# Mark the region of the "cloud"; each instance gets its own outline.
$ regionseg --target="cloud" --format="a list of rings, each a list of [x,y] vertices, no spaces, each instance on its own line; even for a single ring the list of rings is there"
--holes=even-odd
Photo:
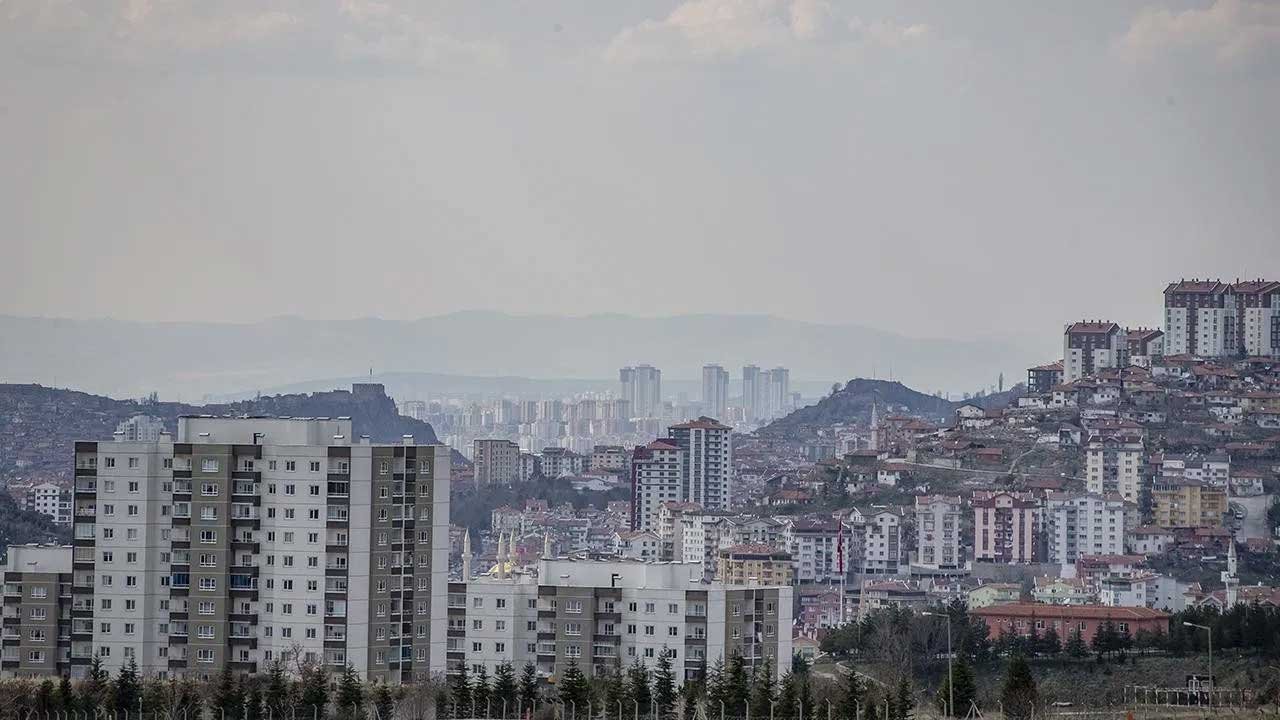
[[[1119,51],[1131,60],[1145,62],[1173,53],[1207,53],[1215,63],[1233,65],[1251,62],[1266,53],[1280,50],[1280,3],[1263,0],[1216,0],[1207,8],[1175,11],[1162,7],[1148,7],[1141,11],[1118,42]]]
[[[253,64],[276,58],[293,66],[300,60],[320,65],[345,62],[382,63],[419,67],[448,60],[492,64],[502,57],[496,44],[458,39],[428,19],[416,3],[405,0],[342,0],[333,4],[302,0],[270,0],[248,4],[233,0],[101,0],[93,5],[65,0],[0,0],[0,43],[10,40],[54,60],[64,51],[96,60],[165,63],[185,55],[223,54],[227,59],[238,59],[240,51],[253,51]],[[59,47],[59,53],[39,51]]]
[[[846,15],[827,0],[687,0],[662,20],[648,20],[624,29],[614,37],[604,53],[607,60],[626,63],[692,59],[710,61],[735,58],[749,53],[783,51],[792,49],[862,45],[897,47],[926,38],[929,34],[928,25],[902,25],[887,21],[867,22],[858,17]]]

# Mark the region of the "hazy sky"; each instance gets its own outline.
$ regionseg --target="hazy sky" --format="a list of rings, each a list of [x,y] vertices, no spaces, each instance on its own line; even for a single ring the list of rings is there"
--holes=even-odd
[[[1128,323],[1158,323],[1163,283],[1182,276],[1280,276],[1280,1],[844,2],[837,0],[548,0],[462,1],[0,0],[0,314],[241,321],[269,315],[416,317],[472,308],[553,313],[759,312],[806,320],[860,323],[920,335],[1055,333],[1072,318],[1105,317]]]

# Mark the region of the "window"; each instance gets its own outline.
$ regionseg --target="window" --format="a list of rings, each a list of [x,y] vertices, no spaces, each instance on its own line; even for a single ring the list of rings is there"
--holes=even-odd
[[[201,462],[201,468],[202,472],[217,472],[219,469],[219,463],[217,459],[213,458],[203,458]]]
[[[309,468],[310,472],[319,472],[321,464],[319,461],[309,461]],[[318,494],[318,488],[317,492],[311,494]]]
[[[213,615],[215,611],[215,603],[212,601],[200,601],[198,605],[198,614],[203,615]]]
[[[137,552],[126,552],[126,562],[130,564],[135,564],[137,561]]]
[[[206,663],[210,664],[214,662],[214,651],[211,649],[202,648],[197,650],[197,663]]]
[[[219,487],[217,483],[206,482],[201,485],[201,494],[204,496],[217,496],[219,493]]]
[[[292,484],[286,484],[284,487],[284,494],[292,496],[296,494],[296,486]]]
[[[277,470],[277,460],[268,460],[268,470],[273,471]]]
[[[582,604],[580,600],[568,599],[565,603],[565,613],[582,614]]]
[[[677,603],[669,603],[668,606],[668,613],[674,615],[679,613],[679,607]]]
[[[289,460],[285,462],[285,472],[296,472],[296,461]]]
[[[112,551],[104,551],[102,554],[102,563],[112,563],[114,556]]]
[[[668,628],[668,635],[672,637],[678,637],[679,632],[677,626],[672,626]]]
[[[199,589],[202,591],[212,591],[216,590],[217,583],[216,578],[199,578]]]
[[[483,630],[483,621],[475,618],[472,622],[472,630]]]
[[[645,625],[644,628],[644,634],[647,636],[651,636],[655,635],[655,626],[651,625]]]
[[[320,496],[320,486],[316,484],[311,484],[309,487],[309,494],[312,496]],[[317,470],[318,472],[318,463],[315,463]]]
[[[210,505],[202,505],[200,515],[202,520],[217,520],[217,507]]]
[[[128,492],[133,493],[137,493],[140,489],[140,485],[138,481],[129,481],[127,484],[127,488]]]
[[[115,457],[108,457],[104,459],[104,466],[108,468],[113,468],[116,466]]]
[[[215,544],[217,541],[217,534],[216,530],[200,530],[200,543],[207,544]]]

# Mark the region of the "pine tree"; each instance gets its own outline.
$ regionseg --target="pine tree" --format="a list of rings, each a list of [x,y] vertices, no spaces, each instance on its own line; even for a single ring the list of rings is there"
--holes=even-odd
[[[776,698],[776,685],[773,668],[770,659],[766,657],[762,666],[755,672],[753,680],[750,703],[754,713],[764,712]]]
[[[472,700],[476,713],[483,717],[489,718],[492,710],[491,703],[491,690],[489,676],[486,666],[481,664],[472,682]]]
[[[862,682],[856,671],[851,670],[846,680],[836,709],[838,716],[847,720],[858,720],[861,716],[866,695]]]
[[[717,658],[706,673],[705,680],[705,692],[709,716],[718,717],[723,703],[726,714],[731,702],[727,685],[727,679],[723,662],[721,658]]]
[[[590,698],[590,689],[588,681],[574,659],[571,658],[562,676],[557,684],[559,699],[567,707],[571,707],[574,711],[585,713],[587,704]]]
[[[725,681],[726,703],[727,714],[737,717],[745,715],[745,704],[750,695],[750,676],[747,671],[745,661],[740,654],[735,653],[730,661]]]
[[[798,704],[802,695],[800,687],[801,679],[793,671],[788,671],[783,675],[780,685],[775,716],[784,720],[791,718],[798,718]]]
[[[629,668],[627,674],[628,693],[633,704],[638,703],[640,716],[649,715],[652,696],[648,668],[637,658]]]
[[[126,711],[136,713],[138,709],[138,703],[141,697],[141,686],[138,674],[136,662],[131,658],[128,664],[121,668],[114,683],[115,709],[122,714]]]
[[[965,717],[977,696],[976,685],[973,671],[966,661],[962,657],[954,664],[951,673],[954,677],[955,685],[954,693],[949,692],[949,681],[945,678],[938,692],[936,702],[943,715],[947,715],[949,701],[954,698],[954,713],[956,717]]]
[[[911,720],[915,716],[913,711],[915,705],[912,687],[910,680],[904,675],[899,682],[895,699],[893,706],[894,712],[893,720]]]
[[[377,720],[393,720],[395,708],[395,702],[394,697],[390,688],[386,683],[378,683],[373,688],[371,694],[372,703],[376,712]]]
[[[297,714],[310,713],[319,716],[324,716],[329,696],[329,679],[325,669],[315,665],[311,665],[304,668],[301,684],[301,711]]]
[[[261,720],[263,717],[263,707],[262,684],[256,681],[246,681],[247,689],[245,693],[245,701],[244,720]]]
[[[615,660],[602,678],[602,700],[605,705],[604,715],[608,717],[625,713],[628,696],[626,684],[622,674],[620,659]]]
[[[210,699],[220,711],[220,717],[224,717],[228,720],[240,720],[243,712],[244,700],[239,683],[229,666],[224,666],[215,689],[215,694]]]
[[[40,713],[47,713],[52,714],[55,707],[55,687],[51,678],[45,678],[39,685],[37,689],[34,705],[36,711]]]
[[[282,658],[277,658],[270,663],[266,681],[266,705],[271,711],[272,717],[284,717],[287,713],[287,709],[293,706],[294,686],[287,673],[287,668]]]
[[[1001,701],[1005,716],[1017,720],[1022,720],[1032,717],[1039,704],[1037,688],[1029,666],[1023,656],[1017,654],[1010,663],[1001,695]]]
[[[1082,631],[1077,627],[1072,629],[1068,636],[1068,640],[1064,647],[1064,652],[1069,656],[1073,658],[1081,658],[1086,656],[1088,652],[1088,648],[1083,638]]]
[[[1108,619],[1097,629],[1090,643],[1093,650],[1100,655],[1106,655],[1115,649],[1117,638],[1117,632],[1114,623]]]
[[[539,697],[536,669],[532,663],[526,663],[522,670],[519,683],[519,690],[520,704],[522,711],[531,714]]]
[[[454,718],[473,717],[471,685],[466,663],[458,663],[458,672],[453,675],[450,681],[450,692],[453,710],[452,714]]]
[[[64,674],[60,676],[58,690],[58,700],[61,710],[65,712],[69,712],[77,706],[78,700],[68,674]]]
[[[1040,643],[1040,651],[1044,654],[1050,656],[1056,656],[1062,652],[1062,646],[1060,638],[1056,630],[1051,625],[1046,631]]]
[[[660,717],[665,718],[675,717],[677,695],[675,679],[672,666],[665,646],[659,656],[654,674],[653,691],[653,699]]]
[[[360,716],[364,703],[364,689],[359,675],[349,663],[344,669],[338,683],[338,692],[336,700],[339,717],[350,717],[354,720]]]
[[[683,713],[682,720],[696,720],[700,706],[704,706],[707,700],[707,680],[709,673],[705,658],[699,664],[693,679],[689,680],[682,686],[681,691],[683,702]]]
[[[503,662],[495,670],[491,695],[494,704],[500,706],[505,702],[507,708],[514,710],[516,706],[517,683],[514,670],[510,663]]]

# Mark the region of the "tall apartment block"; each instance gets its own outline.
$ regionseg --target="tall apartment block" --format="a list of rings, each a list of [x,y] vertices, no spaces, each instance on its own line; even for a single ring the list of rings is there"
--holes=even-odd
[[[474,478],[477,485],[508,485],[516,483],[520,478],[520,446],[516,443],[502,439],[475,439],[473,445]]]
[[[916,496],[915,501],[915,510],[918,553],[917,564],[924,568],[947,570],[964,568],[965,559],[959,533],[961,500],[958,496],[935,495],[931,496]]]
[[[237,672],[258,672],[279,658],[340,668],[350,664],[365,677],[396,683],[444,670],[444,628],[448,553],[449,453],[444,446],[416,445],[409,436],[399,445],[374,445],[366,437],[353,442],[350,419],[180,417],[177,438],[162,433],[156,442],[77,442],[75,448],[75,519],[72,552],[72,675],[78,677],[95,654],[112,670],[134,659],[144,676],[212,678],[226,666]]]
[[[1130,525],[1137,526],[1138,514],[1137,507],[1127,503],[1117,494],[1102,495],[1089,493],[1051,493],[1046,498],[1043,513],[1043,522],[1046,545],[1045,561],[1054,564],[1073,564],[1083,555],[1124,554],[1126,531]]]
[[[1228,509],[1228,500],[1226,487],[1215,487],[1203,480],[1172,476],[1160,476],[1154,480],[1152,490],[1154,524],[1163,527],[1217,527],[1222,525],[1224,516]]]
[[[1009,492],[991,492],[975,491],[972,501],[974,513],[974,561],[1004,564],[1022,564],[1034,562],[1036,558],[1039,502],[1028,494]]]
[[[789,369],[782,367],[776,367],[768,371],[768,385],[769,407],[771,414],[779,415],[787,412],[791,405],[791,394],[789,380]]]
[[[1085,443],[1086,491],[1097,495],[1118,494],[1126,501],[1134,503],[1138,502],[1142,484],[1142,469],[1144,465],[1144,444],[1140,433],[1129,431],[1091,433]]]
[[[1196,280],[1171,283],[1164,290],[1165,323],[1164,330],[1164,352],[1168,355],[1190,354],[1208,357],[1238,355],[1280,357],[1280,283],[1261,279],[1230,284],[1215,280]]]
[[[65,675],[71,673],[72,665],[71,646],[74,628],[79,628],[79,634],[84,634],[92,622],[73,609],[71,553],[68,546],[13,545],[8,548],[7,562],[3,569],[3,610],[0,614],[0,677],[15,677]]]
[[[697,503],[710,510],[729,510],[731,490],[732,462],[731,428],[708,417],[701,417],[696,420],[675,425],[669,428],[669,436],[682,451],[683,469],[681,497],[674,499]]]
[[[658,440],[634,450],[631,464],[632,530],[656,531],[660,508],[664,503],[681,500],[685,461],[683,451],[678,444],[670,440]]]
[[[750,423],[766,415],[763,408],[767,401],[764,388],[764,378],[759,367],[755,365],[747,365],[742,368],[742,402],[745,419]]]
[[[702,402],[703,412],[712,417],[719,419],[725,418],[728,404],[729,382],[729,374],[721,365],[705,365],[702,370]]]
[[[1063,382],[1071,382],[1105,368],[1122,367],[1125,363],[1127,336],[1117,323],[1103,321],[1082,321],[1067,326],[1063,338]]]
[[[660,417],[662,413],[661,371],[649,365],[639,365],[632,367],[624,367],[619,372],[621,399],[629,403],[632,416],[640,418]]]
[[[53,483],[46,482],[33,485],[24,495],[22,505],[23,509],[45,515],[58,525],[70,525],[72,521],[72,492],[68,489]]]

